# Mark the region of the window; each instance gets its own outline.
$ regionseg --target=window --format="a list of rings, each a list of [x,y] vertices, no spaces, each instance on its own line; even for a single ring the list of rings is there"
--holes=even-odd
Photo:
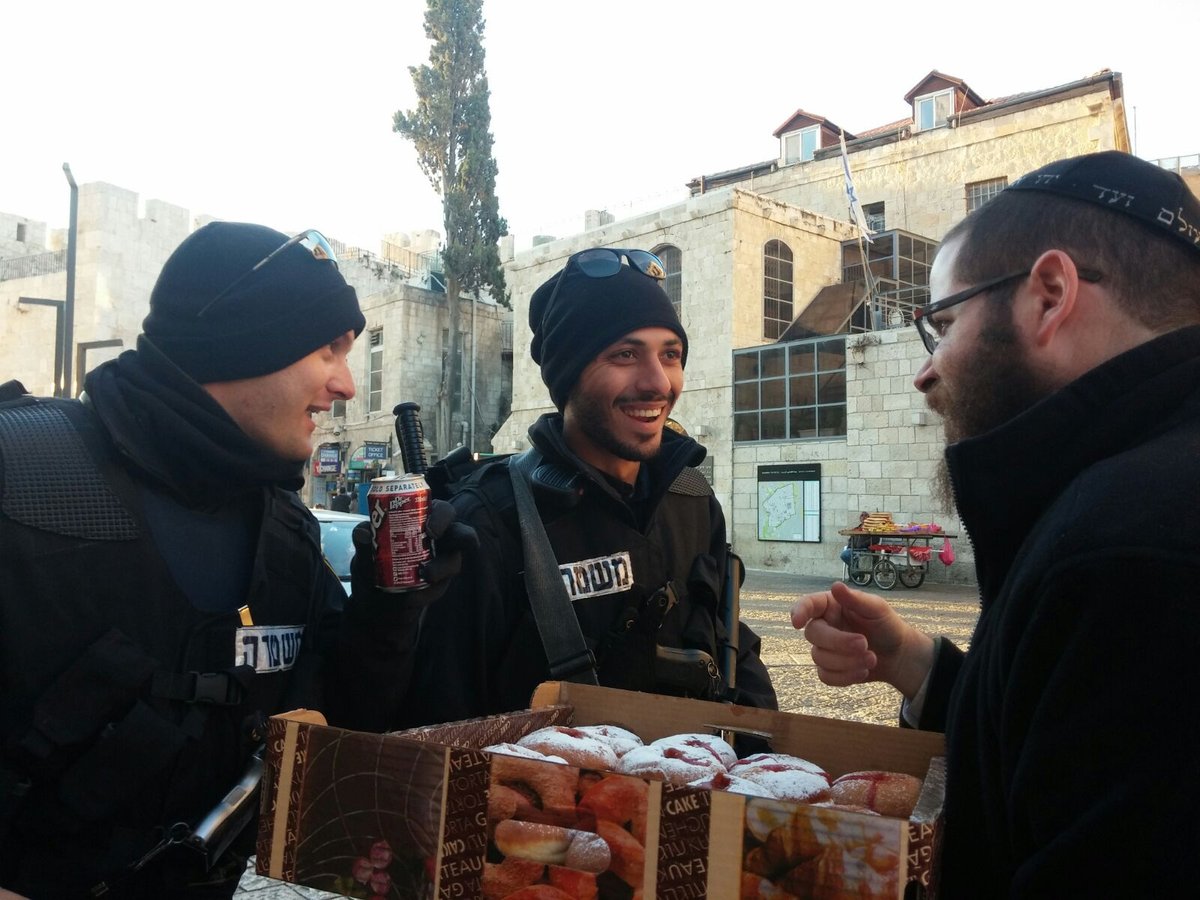
[[[346,415],[346,400],[334,400],[332,404],[331,416],[336,419],[344,419]]]
[[[26,225],[23,223],[17,223],[16,228],[16,242],[25,242],[26,238]]]
[[[784,134],[782,138],[784,162],[789,164],[811,160],[820,145],[820,125],[813,125],[800,130]]]
[[[677,315],[681,316],[681,251],[676,247],[669,245],[663,245],[653,251],[662,261],[666,274],[662,284],[674,307]]]
[[[922,131],[932,129],[946,124],[949,117],[953,112],[953,89],[948,89],[943,91],[916,98],[914,102],[914,118],[917,130]]]
[[[982,206],[1001,192],[1008,184],[1007,177],[1003,177],[966,184],[966,212],[970,213]]]
[[[368,412],[376,412],[382,410],[383,354],[383,336],[381,327],[370,331],[369,335],[368,358]]]
[[[734,419],[735,441],[796,440],[844,436],[846,432],[846,392],[845,337],[811,339],[767,347],[734,351]]]
[[[793,254],[787,244],[777,240],[771,240],[764,246],[764,338],[775,341],[791,323],[793,318]]]
[[[873,232],[882,232],[886,230],[885,219],[885,203],[881,200],[880,202],[864,205],[863,210],[868,228]]]

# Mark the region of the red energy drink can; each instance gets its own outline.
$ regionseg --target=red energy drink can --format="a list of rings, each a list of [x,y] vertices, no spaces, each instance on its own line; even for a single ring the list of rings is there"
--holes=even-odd
[[[375,583],[384,592],[403,592],[422,589],[429,585],[419,577],[419,566],[432,557],[430,541],[425,529],[430,503],[430,489],[422,474],[406,474],[401,476],[372,479],[367,498],[375,555]]]

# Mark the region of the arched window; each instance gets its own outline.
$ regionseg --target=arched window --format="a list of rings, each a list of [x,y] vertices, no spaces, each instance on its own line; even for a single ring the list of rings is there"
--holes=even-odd
[[[763,318],[765,339],[777,340],[793,320],[793,255],[788,245],[778,240],[771,240],[764,245]]]
[[[682,271],[681,252],[677,247],[670,245],[663,245],[652,251],[661,259],[666,272],[662,286],[670,298],[677,315],[682,316],[681,308],[682,294]]]

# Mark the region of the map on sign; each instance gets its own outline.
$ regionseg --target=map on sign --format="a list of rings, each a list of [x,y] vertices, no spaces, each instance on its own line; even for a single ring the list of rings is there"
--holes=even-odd
[[[819,467],[815,473],[808,466],[760,466],[758,482],[758,540],[776,541],[816,542],[820,540],[820,492]]]

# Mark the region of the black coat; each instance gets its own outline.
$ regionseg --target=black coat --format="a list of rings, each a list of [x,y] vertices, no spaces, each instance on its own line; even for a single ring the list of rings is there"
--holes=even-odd
[[[703,477],[689,467],[703,458],[704,451],[692,440],[667,430],[658,457],[644,464],[633,496],[624,498],[611,481],[583,463],[564,445],[561,416],[547,414],[531,428],[530,435],[544,459],[581,476],[583,494],[576,504],[534,492],[558,565],[629,559],[633,582],[604,588],[572,578],[573,606],[586,642],[600,655],[600,684],[650,692],[660,690],[647,668],[606,642],[619,619],[670,580],[680,600],[655,633],[655,641],[666,646],[700,649],[716,657],[726,635],[717,613],[726,566],[725,524],[720,507]],[[427,610],[423,619],[412,695],[406,717],[408,724],[426,724],[526,708],[535,686],[551,677],[528,598],[523,575],[521,538],[506,459],[483,468],[453,499],[459,518],[479,532],[480,548],[464,562],[464,573],[445,596]],[[740,623],[736,701],[750,705],[776,707],[775,694],[759,654],[760,639]]]
[[[994,432],[947,448],[959,511],[974,547],[982,600],[980,618],[966,657],[946,646],[935,668],[921,725],[946,730],[948,761],[943,884],[947,898],[1196,896],[1196,855],[1200,841],[1200,581],[1191,574],[1200,549],[1200,326],[1166,335],[1104,364]]]
[[[265,456],[202,390],[146,347],[90,375],[87,402],[22,400],[0,405],[0,796],[0,884],[33,897],[80,897],[101,880],[114,885],[109,897],[189,896],[201,872],[198,855],[176,849],[126,880],[120,871],[157,842],[156,831],[182,821],[194,826],[239,779],[251,753],[263,737],[257,719],[301,706],[323,710],[334,723],[363,728],[386,726],[403,691],[416,615],[393,602],[380,611],[354,597],[342,613],[345,591],[321,558],[318,526],[296,496],[298,466]],[[233,853],[202,895],[232,894],[245,863]],[[249,625],[237,611],[247,606]]]

